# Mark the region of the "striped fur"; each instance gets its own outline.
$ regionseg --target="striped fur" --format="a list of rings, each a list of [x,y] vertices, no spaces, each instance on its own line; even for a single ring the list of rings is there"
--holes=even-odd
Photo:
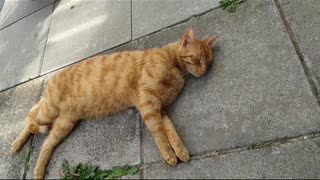
[[[30,111],[26,119],[26,123],[25,127],[19,136],[12,145],[12,152],[14,153],[19,151],[31,134],[49,134],[42,146],[40,153],[34,172],[34,178],[43,178],[46,166],[54,149],[59,143],[72,129],[80,119],[94,119],[109,115],[133,107],[137,108],[140,112],[156,143],[163,158],[169,164],[174,166],[177,162],[177,157],[183,161],[189,161],[189,153],[183,144],[165,111],[166,107],[173,102],[181,91],[184,85],[184,76],[189,73],[197,77],[202,76],[206,71],[208,66],[212,60],[211,44],[217,37],[216,35],[205,40],[196,39],[192,29],[188,29],[180,40],[163,47],[139,51],[127,51],[93,57],[71,66],[58,73],[52,78],[48,82],[44,91],[41,99]]]

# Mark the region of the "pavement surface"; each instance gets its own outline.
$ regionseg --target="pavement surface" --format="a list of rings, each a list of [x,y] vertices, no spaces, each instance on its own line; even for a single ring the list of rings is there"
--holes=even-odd
[[[96,121],[82,121],[74,130],[55,150],[47,168],[46,178],[58,178],[62,160],[66,159],[73,163],[91,163],[106,169],[116,166],[134,165],[140,167],[140,173],[130,178],[316,178],[320,178],[320,59],[319,47],[320,30],[320,0],[249,0],[239,5],[235,13],[230,13],[219,8],[219,0],[162,0],[158,1],[136,0],[120,0],[100,1],[72,0],[68,1],[40,0],[25,1],[13,0],[0,0],[0,68],[0,123],[0,178],[32,178],[32,172],[45,136],[33,136],[18,155],[11,157],[9,150],[12,142],[23,128],[24,118],[31,107],[39,100],[45,81],[60,69],[95,55],[126,50],[143,49],[162,46],[179,39],[186,28],[192,27],[198,37],[203,38],[216,34],[222,35],[213,47],[214,62],[204,77],[198,78],[188,77],[184,91],[169,109],[169,115],[191,155],[191,161],[171,167],[163,162],[149,132],[144,126],[138,111],[133,109]]]

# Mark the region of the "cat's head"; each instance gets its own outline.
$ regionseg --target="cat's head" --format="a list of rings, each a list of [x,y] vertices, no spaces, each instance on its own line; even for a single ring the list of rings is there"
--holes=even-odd
[[[208,38],[204,40],[197,39],[192,28],[188,28],[185,32],[181,40],[180,39],[179,57],[180,61],[184,64],[185,68],[186,71],[196,77],[199,77],[203,75],[207,70],[209,65],[212,61],[212,53],[211,46],[213,42],[217,39],[218,35],[215,35]]]

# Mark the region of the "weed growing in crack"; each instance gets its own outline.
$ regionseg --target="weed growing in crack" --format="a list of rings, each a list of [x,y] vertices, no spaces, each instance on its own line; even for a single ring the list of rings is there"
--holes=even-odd
[[[104,178],[110,179],[119,178],[123,176],[136,174],[138,172],[138,168],[134,167],[113,167],[112,169],[108,170],[102,170],[97,166],[89,164],[85,164],[79,163],[78,165],[74,166],[70,166],[69,162],[67,160],[63,160],[62,164],[62,168],[59,173],[60,177],[65,180],[82,179],[106,179]]]
[[[246,0],[220,0],[219,2],[221,9],[222,7],[224,11],[225,8],[228,12],[232,13],[236,11],[236,9],[237,5],[245,1]]]

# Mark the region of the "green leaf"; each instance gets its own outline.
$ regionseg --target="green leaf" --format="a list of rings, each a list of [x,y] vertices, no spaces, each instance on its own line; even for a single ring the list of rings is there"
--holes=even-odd
[[[201,17],[199,16],[195,16],[195,15],[191,17],[191,20],[197,20]]]
[[[226,9],[227,11],[232,13],[235,12],[236,8],[236,6],[242,2],[246,1],[244,0],[220,0],[219,2],[220,6],[223,10]]]
[[[63,169],[67,169],[69,165],[67,160],[64,159],[62,163],[62,167]]]
[[[111,180],[115,177],[111,174],[109,175],[108,175],[107,179]]]
[[[236,7],[234,3],[231,4],[231,5],[226,8],[228,12],[232,12],[231,13],[235,12]]]
[[[124,175],[125,173],[125,171],[124,170],[120,168],[115,167],[113,168],[112,169],[112,175],[115,177],[120,177]]]
[[[91,179],[92,178],[97,174],[93,171],[89,172],[86,176],[83,177],[86,179]]]
[[[137,173],[138,172],[138,168],[132,167],[128,169],[127,172],[129,175],[133,175]]]
[[[109,171],[104,171],[98,170],[100,171],[97,171],[95,178],[98,179],[102,179],[106,177],[110,174],[112,173]]]
[[[78,166],[74,166],[74,168],[73,166],[70,173],[73,174],[77,174],[78,172],[78,168],[79,170]]]
[[[229,3],[231,1],[227,0],[222,0],[218,2],[221,4],[219,5],[224,5]]]
[[[69,166],[69,165],[68,161],[64,159],[62,163],[62,169],[64,176],[69,176],[70,171]]]
[[[223,0],[219,2],[220,4],[220,6],[226,7],[230,5],[232,2],[233,1],[227,0]]]

